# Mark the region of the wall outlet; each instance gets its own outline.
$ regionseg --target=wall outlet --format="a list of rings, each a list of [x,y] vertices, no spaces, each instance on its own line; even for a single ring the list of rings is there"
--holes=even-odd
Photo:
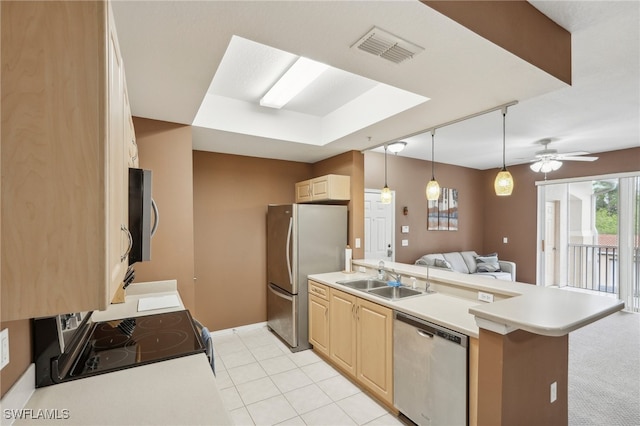
[[[367,271],[366,267],[362,266],[359,266],[358,268],[358,272],[364,273],[368,272]]]
[[[409,243],[407,239],[403,239],[401,242],[401,244],[404,248],[405,247],[409,245]]]
[[[409,232],[409,226],[407,225],[403,225],[401,228],[401,233],[406,234],[410,233]]]
[[[494,297],[493,294],[489,293],[481,292],[482,291],[478,292],[478,300],[491,303],[492,302],[494,301]]]
[[[508,237],[503,237],[503,243],[506,244],[508,243]]]
[[[557,382],[553,382],[550,386],[550,403],[552,403],[556,401],[557,399]]]
[[[0,332],[0,369],[4,368],[9,362],[9,332],[8,327]]]
[[[361,248],[361,240],[360,238],[356,238],[355,241],[355,248],[357,249]]]

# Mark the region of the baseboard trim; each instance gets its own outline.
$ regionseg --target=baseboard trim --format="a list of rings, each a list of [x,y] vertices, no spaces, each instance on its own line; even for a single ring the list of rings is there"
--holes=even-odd
[[[217,331],[210,333],[215,337],[223,336],[225,335],[234,334],[238,332],[244,332],[262,328],[267,326],[267,322],[261,322],[259,323],[251,324]]]

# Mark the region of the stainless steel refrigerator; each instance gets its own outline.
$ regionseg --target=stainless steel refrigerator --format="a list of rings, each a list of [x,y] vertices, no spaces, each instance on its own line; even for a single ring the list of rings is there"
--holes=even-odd
[[[290,204],[288,205],[269,205],[267,221],[267,323],[269,328],[288,344],[293,352],[311,348],[308,339],[308,298],[307,275],[344,270],[344,257],[347,240],[347,207],[340,205]]]

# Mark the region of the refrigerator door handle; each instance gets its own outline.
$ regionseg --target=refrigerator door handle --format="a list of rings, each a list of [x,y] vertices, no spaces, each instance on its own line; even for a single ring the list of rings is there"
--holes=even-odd
[[[270,282],[269,286],[269,290],[277,296],[290,301],[293,301],[293,296],[291,296],[287,294],[281,290],[276,286]],[[295,322],[295,317],[294,320]]]
[[[286,250],[287,269],[288,271],[290,283],[293,287],[293,276],[291,264],[291,260],[290,247],[292,237],[293,223],[293,217],[290,217],[288,231],[287,235]]]

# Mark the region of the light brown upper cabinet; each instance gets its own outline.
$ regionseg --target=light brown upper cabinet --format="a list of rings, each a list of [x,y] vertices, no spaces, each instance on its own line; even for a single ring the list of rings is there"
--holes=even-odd
[[[123,66],[109,2],[1,2],[2,120],[2,208],[1,320],[6,321],[72,312],[105,309],[121,285],[128,263],[127,254],[131,244],[128,229],[128,173],[125,146],[125,132],[130,124],[130,113],[125,113],[126,92]]]
[[[327,201],[346,201],[350,200],[350,176],[329,174],[324,176],[318,177],[300,182],[295,184],[296,198],[296,203],[318,202]]]

